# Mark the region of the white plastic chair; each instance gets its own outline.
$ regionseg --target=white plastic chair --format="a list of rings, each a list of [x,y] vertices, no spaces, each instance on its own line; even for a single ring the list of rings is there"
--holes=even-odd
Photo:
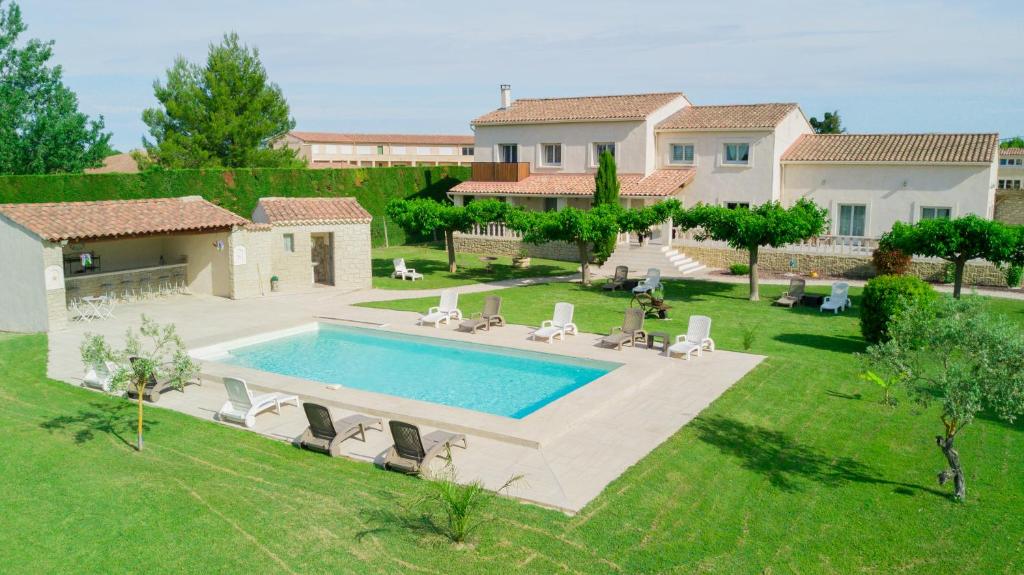
[[[691,355],[696,354],[699,358],[705,349],[712,353],[715,349],[714,340],[710,336],[711,318],[706,316],[694,315],[689,318],[687,333],[683,335],[678,335],[674,344],[667,349],[666,354],[669,358],[673,354],[682,354],[688,361]]]
[[[567,334],[574,335],[578,333],[578,327],[573,323],[574,305],[566,302],[559,302],[555,304],[552,320],[547,320],[543,321],[541,327],[530,334],[532,339],[543,339],[550,343],[557,337],[563,340]]]
[[[836,314],[848,307],[852,307],[852,300],[848,297],[849,285],[844,282],[837,282],[832,284],[831,289],[831,295],[825,297],[819,309],[820,312],[828,310],[832,311]]]
[[[633,293],[644,293],[659,289],[663,286],[660,281],[661,271],[657,268],[649,268],[646,276],[637,286],[632,289]]]
[[[433,324],[436,329],[440,323],[447,323],[452,320],[462,320],[462,314],[458,307],[458,292],[454,289],[446,289],[441,292],[440,297],[439,305],[434,307],[429,308],[427,314],[421,316],[418,322],[420,325],[425,324]]]
[[[217,413],[219,419],[243,424],[247,427],[251,428],[255,426],[255,418],[257,414],[272,408],[279,414],[281,405],[287,403],[291,403],[297,407],[299,406],[298,396],[275,393],[270,393],[254,396],[243,379],[225,377],[224,382],[229,398]]]
[[[392,277],[404,280],[408,278],[412,281],[419,279],[423,279],[423,275],[419,273],[413,268],[408,268],[405,263],[404,258],[396,258],[393,260],[394,270]]]

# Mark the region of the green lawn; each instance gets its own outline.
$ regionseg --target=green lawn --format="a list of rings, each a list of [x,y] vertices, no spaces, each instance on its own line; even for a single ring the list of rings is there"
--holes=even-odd
[[[373,287],[384,289],[429,289],[517,278],[554,276],[578,273],[579,265],[571,262],[533,258],[529,269],[512,268],[511,257],[500,257],[489,266],[480,260],[481,254],[456,253],[457,272],[449,273],[447,254],[443,247],[423,246],[397,246],[373,249]],[[390,277],[394,270],[393,258],[404,257],[407,266],[424,275],[422,280],[413,281],[397,279]]]
[[[960,448],[968,473],[968,502],[958,505],[933,481],[943,462],[931,439],[939,427],[934,411],[922,413],[906,404],[894,410],[878,404],[879,392],[857,381],[858,362],[851,352],[863,349],[854,312],[836,316],[745,302],[745,287],[696,281],[669,284],[667,295],[675,307],[665,329],[680,332],[689,313],[705,313],[714,317],[713,335],[721,348],[740,350],[744,325],[758,328],[752,351],[770,357],[687,426],[627,472],[575,517],[509,501],[499,501],[471,547],[453,547],[402,506],[423,492],[422,482],[348,460],[332,460],[245,432],[153,408],[145,453],[130,450],[130,404],[44,379],[45,337],[27,336],[0,338],[0,454],[1,562],[4,572],[121,572],[574,573],[714,572],[719,573],[1018,573],[1024,571],[1024,489],[1024,428],[982,418],[963,433]],[[558,300],[575,301],[581,330],[600,332],[619,322],[628,298],[566,283],[503,290],[506,317],[513,322],[538,323]],[[992,307],[1024,325],[1024,303],[992,299]],[[467,294],[459,299],[465,310],[479,307],[483,295]],[[391,303],[398,309],[425,309],[426,301]],[[785,288],[763,286],[766,299]]]

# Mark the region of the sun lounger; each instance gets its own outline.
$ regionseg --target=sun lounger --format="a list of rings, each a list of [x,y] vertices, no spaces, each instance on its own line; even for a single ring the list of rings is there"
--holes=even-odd
[[[576,324],[572,323],[574,308],[572,304],[565,302],[557,302],[555,306],[552,320],[545,320],[539,329],[535,330],[531,335],[532,339],[544,339],[549,343],[557,337],[564,340],[567,334],[574,335],[578,332]]]
[[[419,430],[415,425],[393,420],[388,423],[395,444],[388,450],[384,460],[384,468],[413,474],[429,468],[429,464],[433,458],[438,457],[447,461],[451,462],[451,447],[459,447],[463,449],[467,447],[466,438],[463,434],[451,433],[439,430],[422,437]]]
[[[355,414],[336,420],[332,419],[329,409],[323,405],[306,402],[303,406],[309,425],[298,439],[299,446],[306,449],[326,454],[335,457],[341,455],[341,445],[346,439],[353,438],[366,442],[365,433],[367,429],[376,429],[383,432],[382,418]]]
[[[646,333],[643,328],[644,324],[645,314],[643,308],[630,308],[625,311],[624,319],[622,326],[617,326],[612,329],[611,333],[600,340],[602,344],[614,347],[620,351],[625,343],[634,346],[636,341],[646,341]]]
[[[706,316],[694,315],[689,318],[687,334],[677,336],[676,342],[666,350],[666,355],[679,354],[684,355],[685,359],[689,360],[692,354],[696,354],[699,358],[705,350],[713,352],[716,346],[710,336],[711,318]]]
[[[782,296],[774,301],[773,305],[785,306],[791,308],[800,302],[804,295],[805,291],[805,280],[801,278],[791,278],[788,291],[782,294]]]
[[[297,396],[277,393],[268,393],[255,396],[242,378],[223,377],[224,382],[228,395],[228,399],[219,410],[217,415],[218,419],[242,424],[250,428],[254,427],[256,422],[256,415],[264,411],[271,409],[280,414],[281,405],[290,403],[298,407],[299,401]]]
[[[603,290],[613,291],[619,289],[621,289],[628,278],[628,266],[621,265],[616,267],[613,277],[606,282],[602,287]]]
[[[470,331],[475,334],[478,329],[490,330],[491,325],[502,326],[506,323],[504,319],[500,314],[502,298],[498,296],[486,296],[483,311],[474,313],[460,324],[460,328]]]
[[[158,379],[155,374],[151,374],[149,380],[144,389],[143,398],[148,401],[153,402],[158,402],[162,393],[176,388],[174,379],[162,377]],[[134,399],[138,398],[137,388],[133,383],[127,387],[126,392],[127,397]],[[133,365],[139,358],[130,356],[129,360]],[[198,383],[198,381],[193,382],[186,382],[181,385],[191,383]]]
[[[88,387],[110,393],[113,376],[119,371],[120,367],[115,363],[111,361],[104,361],[103,363],[93,367],[89,367],[83,377],[82,384],[84,387]]]
[[[818,311],[832,311],[837,314],[838,312],[842,311],[847,307],[852,307],[852,302],[848,296],[849,286],[846,282],[834,282],[831,287],[831,294],[825,298]]]
[[[423,275],[419,273],[413,268],[406,267],[404,258],[395,258],[393,261],[394,270],[392,274],[392,277],[404,280],[407,279],[414,281],[418,279],[423,279]]]
[[[458,292],[453,289],[446,289],[441,292],[440,297],[439,305],[434,307],[429,308],[428,312],[419,319],[419,324],[432,324],[436,328],[442,323],[446,324],[452,320],[461,320],[462,314],[457,306],[458,302]]]
[[[659,268],[649,268],[646,276],[637,286],[632,289],[633,293],[645,293],[659,289],[661,289],[662,285],[660,280],[661,272]]]

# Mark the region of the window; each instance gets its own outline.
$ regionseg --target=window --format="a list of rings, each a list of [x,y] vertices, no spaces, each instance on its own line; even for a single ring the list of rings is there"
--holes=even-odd
[[[612,142],[599,142],[593,144],[593,149],[594,153],[593,162],[595,166],[599,164],[599,158],[605,151],[611,154],[614,159],[615,155],[615,144]]]
[[[416,154],[419,155],[430,155],[431,153],[431,148],[429,147],[417,147],[416,150]]]
[[[546,166],[560,166],[562,162],[562,148],[561,144],[542,144],[542,164]]]
[[[373,146],[363,145],[356,147],[356,153],[360,155],[371,155],[375,152]]]
[[[921,220],[934,219],[951,219],[951,208],[945,207],[921,207]]]
[[[335,154],[336,152],[336,146],[334,145],[326,145],[325,148],[325,153],[328,154]]]
[[[442,147],[438,149],[438,154],[441,155],[454,155],[454,148],[450,147]]]
[[[553,211],[557,211],[558,207],[558,198],[544,198],[544,211],[547,212]]]
[[[749,143],[725,143],[723,147],[723,164],[734,165],[745,165],[749,164]]]
[[[998,182],[998,188],[1006,190],[1013,189],[1021,189],[1022,185],[1022,180],[1016,179],[999,179]]]
[[[461,152],[462,156],[473,156],[474,154],[474,147],[462,147]]]
[[[385,153],[385,147],[382,145],[378,145],[377,148],[377,154],[380,155],[384,155]]]
[[[750,207],[749,202],[725,202],[725,206],[729,209],[749,209]]]
[[[1020,166],[1024,165],[1024,158],[1001,158],[999,164],[1002,166]]]
[[[839,205],[838,235],[845,236],[865,236],[866,205]]]
[[[407,151],[406,147],[402,146],[392,146],[391,149],[392,155],[406,155]]]
[[[502,163],[518,163],[518,146],[515,144],[499,144],[498,148],[499,150],[499,161]]]
[[[338,145],[339,153],[344,154],[352,154],[354,148],[350,145],[340,145],[339,147]]]
[[[670,153],[669,164],[682,164],[686,165],[694,163],[694,146],[691,144],[670,144]]]
[[[294,234],[283,234],[283,248],[285,252],[291,253],[295,252]]]

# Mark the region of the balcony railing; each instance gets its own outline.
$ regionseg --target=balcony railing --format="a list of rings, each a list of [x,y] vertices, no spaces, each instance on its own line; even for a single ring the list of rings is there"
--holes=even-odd
[[[502,223],[492,223],[494,222],[482,225],[474,225],[470,231],[463,234],[480,237],[497,238],[519,238],[520,234],[508,228]]]
[[[827,235],[813,238],[779,248],[762,247],[761,251],[781,251],[789,253],[800,253],[834,255],[851,255],[870,256],[878,246],[878,239],[874,238],[851,236]],[[699,241],[695,239],[696,233],[692,230],[687,231],[677,231],[674,243],[683,246],[696,246],[714,248],[730,248],[726,242],[711,240]]]
[[[511,163],[489,162],[472,162],[472,180],[484,182],[517,182],[522,180],[529,176],[529,163],[525,162]]]

